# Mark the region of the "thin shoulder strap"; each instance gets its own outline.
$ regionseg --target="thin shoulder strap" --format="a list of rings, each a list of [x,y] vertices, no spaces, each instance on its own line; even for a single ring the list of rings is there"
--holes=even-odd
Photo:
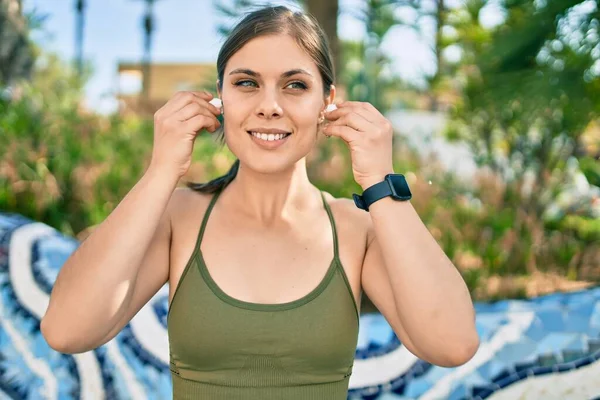
[[[332,229],[334,245],[334,256],[336,260],[339,260],[338,247],[338,239],[336,226],[332,211],[331,210],[328,204],[322,191],[320,191],[323,203],[329,217]]]
[[[197,241],[196,248],[196,253],[200,247],[201,242],[205,231],[209,216],[218,198],[222,191],[222,189],[219,189],[213,196],[210,202],[204,215]]]

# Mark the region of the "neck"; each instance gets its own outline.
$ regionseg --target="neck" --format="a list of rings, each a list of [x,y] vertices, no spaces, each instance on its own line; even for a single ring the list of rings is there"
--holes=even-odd
[[[266,225],[271,225],[282,220],[288,220],[298,213],[312,208],[322,206],[320,195],[316,196],[317,190],[308,179],[305,158],[303,158],[287,170],[268,174],[255,172],[241,163],[235,179],[228,186],[224,194],[228,195],[227,203],[245,216],[254,220],[258,223]]]

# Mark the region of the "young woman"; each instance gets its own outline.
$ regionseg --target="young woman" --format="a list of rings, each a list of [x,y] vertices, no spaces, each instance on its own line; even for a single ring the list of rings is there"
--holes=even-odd
[[[455,366],[467,362],[479,347],[472,303],[466,286],[458,272],[429,233],[408,200],[386,195],[376,201],[337,199],[319,190],[307,178],[306,157],[322,134],[346,141],[351,150],[353,175],[364,191],[378,184],[390,186],[385,179],[392,171],[392,126],[371,104],[348,101],[337,104],[337,110],[325,112],[335,97],[333,68],[326,38],[316,22],[307,15],[280,7],[269,7],[248,14],[233,31],[219,52],[217,90],[223,108],[210,105],[213,95],[203,92],[176,93],[155,115],[155,137],[151,163],[145,174],[105,221],[90,235],[66,262],[57,279],[41,329],[52,348],[69,354],[91,350],[111,340],[167,281],[171,284],[168,326],[174,399],[345,399],[357,341],[361,290],[365,291],[390,324],[404,345],[417,356],[436,365]],[[195,135],[203,129],[213,133],[224,127],[224,142],[238,159],[228,174],[209,183],[176,189],[177,182],[189,169]],[[223,127],[216,118],[223,113]]]

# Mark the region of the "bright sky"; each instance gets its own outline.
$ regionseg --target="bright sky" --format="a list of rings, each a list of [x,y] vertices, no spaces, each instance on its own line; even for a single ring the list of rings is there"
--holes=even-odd
[[[93,109],[102,112],[111,112],[117,107],[114,97],[117,85],[117,64],[120,60],[137,61],[141,59],[143,48],[143,34],[141,26],[145,3],[141,0],[87,0],[86,17],[86,29],[84,35],[84,56],[93,63],[95,72],[86,89],[86,100]],[[213,0],[160,0],[155,3],[156,30],[154,35],[153,60],[157,62],[215,62],[222,39],[217,33],[217,25],[226,22],[216,14]],[[26,10],[36,9],[39,13],[48,15],[45,26],[46,37],[35,37],[46,48],[55,51],[65,59],[72,59],[74,52],[75,16],[74,9],[75,0],[23,0]],[[433,71],[433,59],[426,42],[406,28],[396,28],[387,35],[383,48],[394,60],[393,71],[407,79],[418,80],[424,72]],[[338,33],[342,39],[361,39],[365,33],[361,22],[349,15],[347,11],[360,8],[365,0],[339,0],[341,15],[339,20]],[[284,0],[278,4],[287,4]]]

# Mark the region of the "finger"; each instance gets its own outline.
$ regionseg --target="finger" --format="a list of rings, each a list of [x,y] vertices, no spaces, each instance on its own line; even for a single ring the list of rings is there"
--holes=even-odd
[[[341,107],[335,110],[328,112],[324,114],[325,118],[330,121],[334,121],[347,115],[351,113],[355,113],[360,115],[366,120],[370,122],[376,121],[376,116],[372,115],[370,111],[363,107],[356,105],[349,106]]]
[[[354,129],[344,125],[328,125],[323,128],[323,133],[327,136],[336,136],[341,138],[348,143],[350,143],[356,140],[360,134],[359,132]]]
[[[355,112],[348,112],[336,120],[327,125],[340,126],[347,126],[358,131],[363,132],[368,132],[373,130],[374,128],[373,124],[362,116]]]
[[[173,117],[179,121],[185,121],[191,118],[196,115],[201,114],[209,116],[214,116],[214,114],[209,108],[204,105],[206,104],[195,102],[193,102],[188,104],[180,110],[175,113]]]
[[[183,122],[184,129],[188,132],[198,132],[203,129],[205,129],[211,133],[217,130],[221,125],[219,121],[213,116],[208,116],[203,114],[199,114]]]
[[[171,115],[184,107],[188,104],[195,101],[199,98],[190,92],[181,91],[176,93],[157,113],[165,117]]]
[[[210,103],[211,100],[215,98],[211,93],[206,91],[201,91],[203,92],[190,92],[201,99],[201,104],[204,105],[205,101],[208,106],[208,108],[215,116],[221,115],[221,108],[214,105],[214,104]]]
[[[169,115],[174,113],[180,110],[186,106],[191,103],[198,103],[202,105],[204,103],[209,104],[208,102],[214,97],[208,92],[182,91],[175,94],[171,100],[170,99],[160,112],[164,115]],[[215,107],[211,105],[206,106],[217,115],[221,112]]]
[[[365,110],[374,117],[377,118],[385,118],[378,109],[368,102],[347,101],[345,101],[338,105],[342,108],[349,106],[358,108],[359,109]]]
[[[214,95],[211,93],[207,91],[190,91],[189,93],[193,94],[193,95],[198,97],[208,102],[214,98]]]

